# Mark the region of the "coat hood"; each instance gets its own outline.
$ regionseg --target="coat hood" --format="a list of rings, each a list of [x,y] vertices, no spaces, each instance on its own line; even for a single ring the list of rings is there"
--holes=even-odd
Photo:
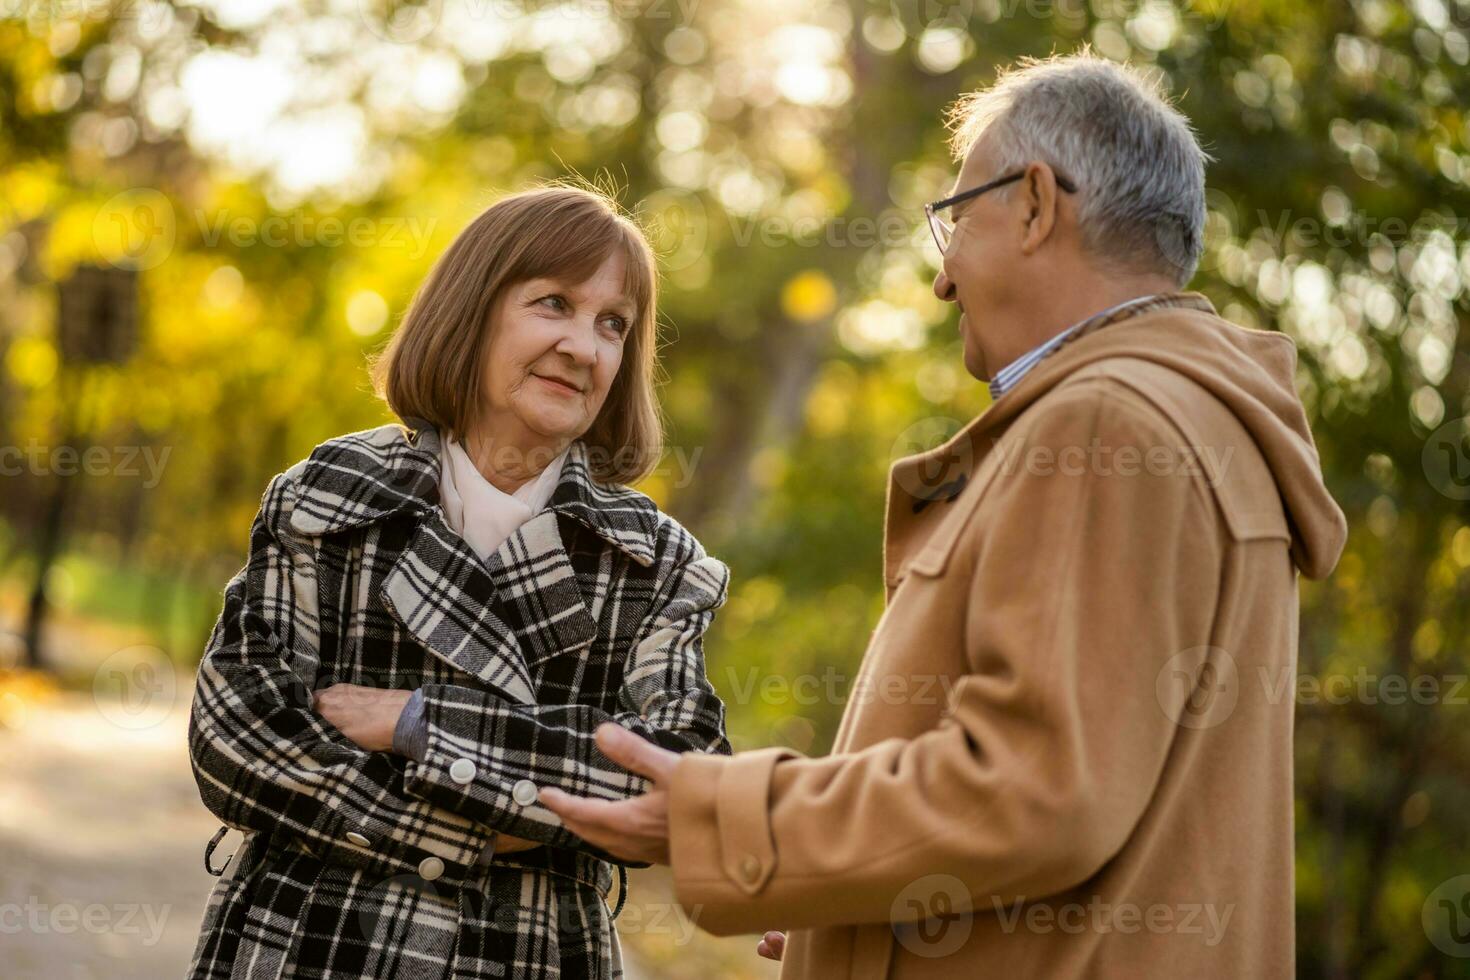
[[[1334,569],[1347,540],[1346,518],[1324,483],[1319,456],[1295,382],[1297,351],[1293,340],[1283,333],[1244,328],[1220,317],[1202,294],[1186,293],[1196,308],[1164,308],[1141,313],[1079,336],[1039,363],[1012,389],[945,446],[895,463],[896,470],[947,452],[958,439],[976,440],[1019,415],[1025,408],[1083,366],[1108,358],[1138,358],[1162,365],[1193,380],[1226,406],[1248,433],[1273,476],[1292,533],[1291,556],[1301,573],[1311,579],[1322,579]]]

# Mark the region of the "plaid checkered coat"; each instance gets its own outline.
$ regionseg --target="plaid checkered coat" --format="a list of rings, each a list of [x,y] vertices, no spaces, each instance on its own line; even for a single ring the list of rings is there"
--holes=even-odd
[[[525,789],[547,786],[608,799],[640,794],[647,784],[598,752],[591,733],[609,718],[676,752],[728,753],[723,706],[705,676],[701,638],[727,594],[728,569],[641,493],[592,481],[584,443],[574,443],[550,503],[483,562],[445,522],[437,503],[441,436],[431,425],[410,421],[331,439],[270,482],[252,530],[247,564],[225,587],[224,606],[199,667],[189,726],[190,757],[203,802],[223,823],[247,836],[209,897],[189,975],[194,978],[393,978],[620,977],[621,955],[607,900],[612,878],[611,857],[573,835]],[[424,691],[429,737],[424,762],[361,749],[311,710],[311,692],[339,682]],[[497,831],[544,843],[479,866],[476,859]]]

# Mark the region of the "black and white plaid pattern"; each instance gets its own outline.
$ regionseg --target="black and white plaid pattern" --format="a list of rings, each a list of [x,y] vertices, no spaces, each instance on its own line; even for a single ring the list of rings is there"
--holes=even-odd
[[[727,594],[728,569],[642,493],[593,481],[584,444],[574,443],[550,503],[483,562],[446,523],[437,505],[441,435],[429,424],[413,420],[330,440],[270,482],[252,530],[247,565],[226,585],[223,609],[200,665],[189,726],[190,757],[204,804],[226,825],[246,832],[246,841],[211,893],[190,972],[192,978],[456,977],[620,977],[619,945],[606,902],[611,883],[610,856],[567,832],[554,814],[514,788],[524,782],[608,799],[636,795],[647,785],[597,751],[591,734],[600,722],[613,720],[671,750],[728,754],[723,705],[706,678],[701,638]],[[430,743],[423,763],[361,749],[311,710],[311,692],[340,682],[424,691]],[[498,831],[544,844],[476,867],[477,856]]]

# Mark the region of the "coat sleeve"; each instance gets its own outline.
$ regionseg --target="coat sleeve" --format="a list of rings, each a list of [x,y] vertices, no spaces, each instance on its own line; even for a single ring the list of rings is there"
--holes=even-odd
[[[903,603],[905,589],[953,588],[963,637],[928,641],[962,646],[965,668],[936,727],[909,738],[891,738],[852,753],[809,759],[784,749],[680,760],[671,787],[671,854],[677,899],[714,933],[904,921],[903,893],[929,874],[946,874],[966,883],[970,908],[981,910],[1049,896],[1085,883],[1123,846],[1148,804],[1173,741],[1181,705],[1158,674],[1176,656],[1203,658],[1215,606],[1222,545],[1213,498],[1196,477],[1176,471],[1166,476],[1092,464],[1064,473],[1061,461],[1081,446],[1180,446],[1179,437],[1149,406],[1089,382],[1055,395],[1026,426],[1024,450],[1046,449],[1058,465],[1003,473],[987,488],[981,524],[973,512],[958,536],[942,579],[911,571],[893,601]]]
[[[320,662],[317,584],[313,546],[281,530],[293,493],[289,472],[273,478],[252,526],[247,564],[226,585],[223,608],[200,663],[189,721],[190,761],[204,805],[224,824],[238,830],[277,833],[293,837],[311,853],[387,876],[418,871],[422,861],[434,856],[444,863],[446,879],[464,876],[493,832],[405,793],[401,763],[386,753],[363,751],[311,709],[312,682]]]
[[[417,796],[514,836],[583,851],[608,860],[611,856],[567,831],[556,814],[535,802],[534,792],[550,785],[572,794],[607,799],[629,798],[647,790],[647,780],[607,758],[595,747],[594,732],[604,722],[613,721],[673,752],[716,755],[731,752],[724,730],[724,706],[706,676],[702,639],[717,609],[727,598],[729,568],[704,553],[697,541],[681,531],[667,570],[654,589],[658,597],[636,633],[624,666],[616,713],[588,705],[525,705],[509,702],[484,689],[434,683],[422,687],[428,747],[422,761],[409,762],[407,789]],[[469,759],[474,777],[463,783],[455,781],[452,766]]]

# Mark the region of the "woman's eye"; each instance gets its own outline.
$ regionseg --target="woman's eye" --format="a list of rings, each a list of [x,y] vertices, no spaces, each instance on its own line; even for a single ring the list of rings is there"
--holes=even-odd
[[[627,331],[628,327],[628,323],[622,316],[614,315],[605,318],[604,323],[609,325],[616,334],[620,336],[624,335]]]
[[[558,311],[564,310],[567,304],[564,298],[558,294],[551,294],[541,298],[538,302],[545,304]]]

